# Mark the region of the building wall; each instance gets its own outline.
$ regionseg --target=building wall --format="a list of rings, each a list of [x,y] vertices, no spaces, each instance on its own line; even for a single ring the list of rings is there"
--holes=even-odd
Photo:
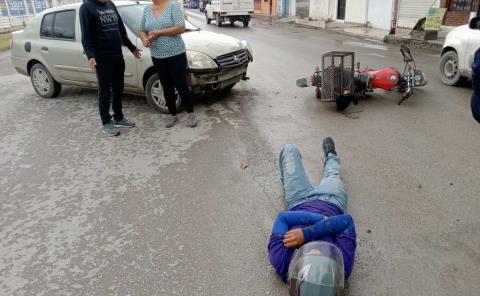
[[[296,11],[295,15],[302,18],[304,17],[308,17],[309,16],[309,12],[310,0],[296,0]]]
[[[354,23],[365,24],[367,20],[367,16],[368,0],[347,0],[346,3],[346,8],[345,21],[348,22]]]
[[[372,27],[377,28],[388,30],[391,28],[392,15],[393,11],[393,4],[394,6],[393,0],[369,0],[368,11],[368,15],[367,19],[369,23]]]
[[[268,15],[271,13],[272,15],[276,15],[277,9],[277,0],[262,0],[261,7],[261,13],[264,15]],[[271,12],[270,9],[270,2],[272,2],[271,5]]]
[[[466,11],[455,11],[455,1],[440,0],[440,7],[446,8],[448,9],[445,16],[443,24],[447,26],[458,26],[462,25],[467,24],[472,16],[475,16],[478,10],[479,0],[468,0],[466,4]],[[450,4],[449,8],[447,6]]]
[[[309,13],[310,18],[317,20],[323,20],[334,19],[336,18],[337,0],[310,0],[310,4]]]

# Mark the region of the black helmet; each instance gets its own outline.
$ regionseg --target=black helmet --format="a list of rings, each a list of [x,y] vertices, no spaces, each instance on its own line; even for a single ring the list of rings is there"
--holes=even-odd
[[[306,244],[296,250],[289,266],[288,278],[289,290],[291,296],[334,296],[344,289],[344,267],[342,254],[338,247],[331,243],[322,241],[315,241]]]

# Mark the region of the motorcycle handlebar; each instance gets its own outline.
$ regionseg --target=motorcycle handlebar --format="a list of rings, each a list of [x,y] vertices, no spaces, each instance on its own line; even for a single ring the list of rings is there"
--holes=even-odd
[[[413,60],[413,58],[409,49],[407,46],[402,44],[400,50],[401,54],[402,53],[405,62],[412,62]]]

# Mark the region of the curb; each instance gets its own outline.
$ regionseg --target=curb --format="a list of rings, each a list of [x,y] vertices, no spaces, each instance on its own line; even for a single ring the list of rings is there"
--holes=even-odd
[[[426,41],[420,41],[409,38],[405,38],[392,36],[390,35],[386,35],[383,41],[384,43],[391,44],[403,44],[408,45],[415,48],[420,48],[431,49],[439,52],[442,50],[443,46],[443,42],[441,41],[436,40]]]
[[[382,38],[365,34],[358,34],[354,33],[346,32],[340,28],[330,27],[322,28],[322,27],[309,24],[305,22],[298,22],[289,22],[292,24],[303,27],[323,30],[328,32],[332,32],[346,36],[364,39],[368,39],[370,41],[376,41],[381,43],[390,44],[403,44],[408,45],[414,48],[420,48],[429,49],[440,52],[443,47],[443,41],[434,40],[430,41],[419,41],[406,37],[401,37],[386,35]]]

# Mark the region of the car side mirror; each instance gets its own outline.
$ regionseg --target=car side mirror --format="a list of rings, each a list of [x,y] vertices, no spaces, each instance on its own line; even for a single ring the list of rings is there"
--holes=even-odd
[[[480,17],[476,17],[472,18],[469,24],[469,28],[475,30],[479,30],[480,28]]]

